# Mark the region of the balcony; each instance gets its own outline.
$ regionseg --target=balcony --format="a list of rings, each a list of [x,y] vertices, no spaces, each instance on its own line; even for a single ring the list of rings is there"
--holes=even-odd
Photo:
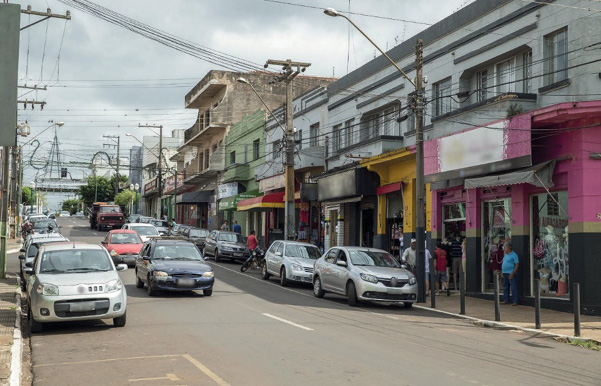
[[[284,167],[283,163],[282,156],[280,156],[275,159],[267,160],[262,164],[255,167],[255,179],[260,180],[284,173]]]
[[[239,181],[245,181],[255,178],[249,175],[250,169],[250,165],[241,165],[233,164],[228,167],[224,174],[224,178],[223,182],[225,183]]]
[[[215,122],[211,120],[211,115],[208,111],[202,118],[198,118],[194,125],[186,130],[184,134],[184,143],[180,150],[187,146],[200,146],[215,135],[219,133],[225,133],[227,125],[223,123]]]
[[[204,167],[200,168],[199,162],[195,158],[188,167],[184,169],[184,182],[189,185],[194,185],[206,180],[208,178],[215,177],[219,172],[223,172],[225,169],[225,150],[224,145],[217,147],[209,157],[209,162],[208,167]]]
[[[313,147],[301,149],[299,152],[299,157],[295,157],[295,171],[299,171],[303,172],[318,168],[324,168],[325,162],[326,146],[314,146]]]

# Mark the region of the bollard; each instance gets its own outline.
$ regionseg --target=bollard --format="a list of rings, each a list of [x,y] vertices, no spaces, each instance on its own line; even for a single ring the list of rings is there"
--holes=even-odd
[[[580,298],[579,283],[574,283],[573,286],[573,296],[574,302],[573,300],[574,312],[574,334],[577,338],[581,336],[580,323]]]
[[[494,279],[494,297],[495,317],[495,321],[499,322],[501,320],[500,315],[500,310],[499,289],[499,277],[498,273],[493,275]]]
[[[465,274],[462,269],[459,273],[460,287],[460,313],[461,315],[465,315],[465,284],[464,280]]]
[[[534,281],[535,303],[535,329],[541,329],[541,309],[539,283],[539,279],[535,279]]]
[[[431,308],[436,308],[435,294],[435,290],[436,279],[435,270],[433,262],[433,259],[430,259],[429,263],[430,277],[430,292],[431,304]]]

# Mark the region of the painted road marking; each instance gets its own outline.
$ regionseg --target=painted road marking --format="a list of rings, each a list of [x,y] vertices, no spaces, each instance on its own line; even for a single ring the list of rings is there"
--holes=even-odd
[[[262,315],[288,324],[307,331],[313,331],[313,329],[287,320],[282,318],[277,317],[267,313],[263,313]]]
[[[151,381],[160,380],[165,380],[178,381],[182,380],[178,378],[175,374],[167,373],[165,377],[148,378],[130,379],[129,382]]]
[[[98,236],[98,233],[94,232],[92,233],[97,236]]]
[[[200,362],[198,361],[194,358],[187,354],[182,355],[182,357],[186,359],[206,375],[210,377],[214,381],[221,386],[229,386],[229,384],[224,380],[214,373]]]

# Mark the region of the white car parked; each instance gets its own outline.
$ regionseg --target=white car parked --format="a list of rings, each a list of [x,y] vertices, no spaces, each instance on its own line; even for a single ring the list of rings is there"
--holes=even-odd
[[[291,241],[275,241],[268,250],[265,255],[265,263],[263,267],[262,274],[263,279],[269,279],[271,275],[279,276],[281,286],[285,286],[291,281],[311,284],[315,261],[321,256],[320,250],[315,246],[311,244]]]
[[[152,237],[159,237],[160,233],[154,225],[147,223],[128,223],[123,225],[121,229],[127,229],[136,231],[140,236],[144,243]]]

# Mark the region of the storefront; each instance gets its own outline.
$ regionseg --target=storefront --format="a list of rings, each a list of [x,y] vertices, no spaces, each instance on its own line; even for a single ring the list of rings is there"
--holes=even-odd
[[[210,212],[211,192],[207,191],[195,192],[197,191],[190,191],[176,196],[176,205],[183,208],[177,212],[181,215],[176,222],[186,225],[207,229],[210,224]]]
[[[237,202],[237,212],[247,212],[251,226],[256,232],[260,245],[266,248],[274,241],[283,239],[284,233],[284,220],[285,222],[284,209],[285,205],[284,200],[284,192],[272,192],[252,198],[243,199]]]
[[[145,183],[143,192],[144,204],[144,211],[145,215],[152,217],[158,218],[159,203],[158,194],[158,183],[156,177]]]
[[[243,235],[248,235],[251,230],[255,230],[254,213],[247,211],[238,211],[238,203],[243,200],[262,196],[262,194],[257,191],[250,191],[219,199],[219,211],[224,213],[224,216],[227,220],[231,229],[233,229],[234,220],[241,226],[241,231]]]
[[[563,310],[571,309],[571,287],[575,282],[580,284],[582,313],[601,314],[601,296],[596,279],[601,273],[601,267],[598,263],[598,241],[601,230],[601,190],[597,187],[601,177],[601,164],[596,155],[589,150],[601,146],[601,134],[595,124],[601,123],[601,101],[552,106],[425,143],[426,165],[426,180],[431,182],[433,207],[431,220],[433,237],[441,239],[452,234],[465,235],[467,248],[466,280],[467,292],[473,296],[490,297],[494,274],[500,270],[503,258],[502,244],[509,239],[520,260],[518,283],[521,304],[533,304],[534,281],[539,279],[542,307]],[[582,126],[592,125],[579,130],[562,130],[574,126],[575,120]],[[543,135],[538,129],[555,130],[554,135]],[[487,154],[476,154],[480,149]]]
[[[310,243],[319,247],[323,247],[321,233],[321,206],[318,200],[318,184],[304,182],[300,184],[300,190],[295,195],[300,200],[299,209],[298,241]]]

